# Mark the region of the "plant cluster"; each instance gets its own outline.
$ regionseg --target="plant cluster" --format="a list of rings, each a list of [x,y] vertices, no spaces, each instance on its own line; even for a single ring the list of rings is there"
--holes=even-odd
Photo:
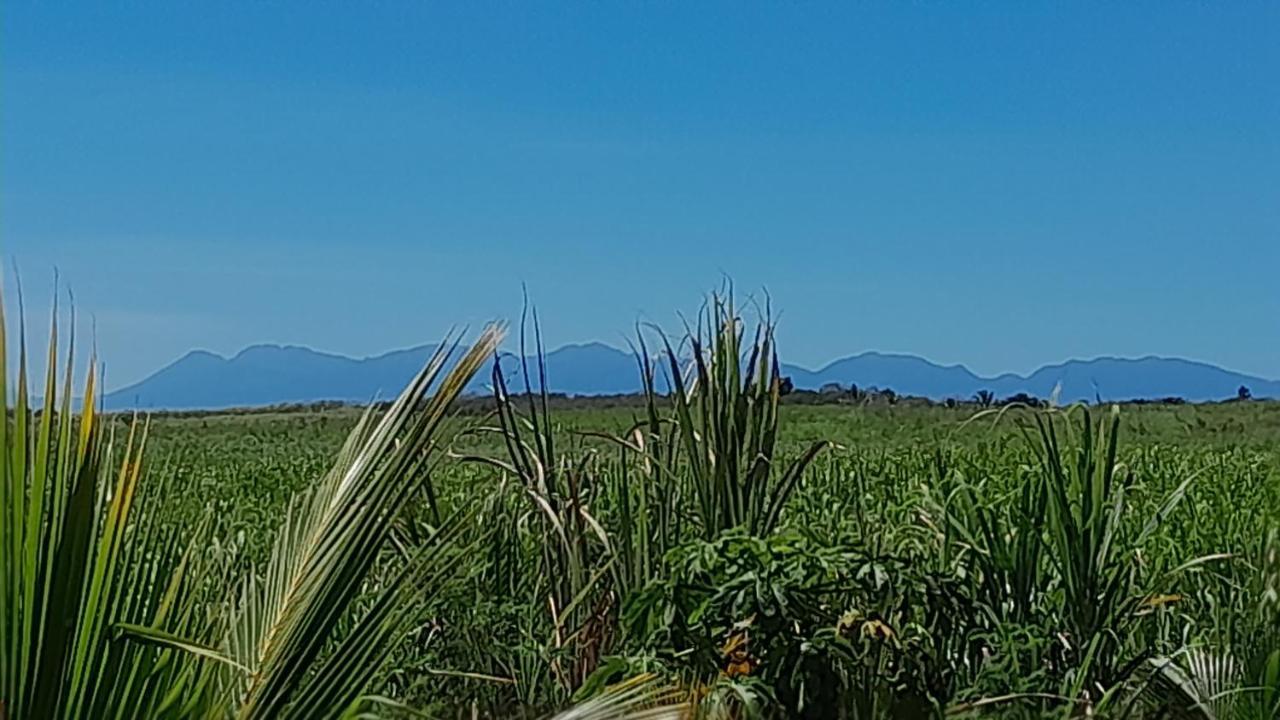
[[[751,329],[728,297],[713,296],[681,340],[641,335],[635,354],[645,396],[607,412],[572,410],[545,393],[547,368],[538,360],[521,368],[523,391],[515,395],[495,359],[488,415],[457,411],[461,391],[497,350],[501,332],[490,328],[469,349],[448,342],[394,402],[366,409],[125,422],[96,412],[93,374],[76,409],[70,367],[61,377],[54,344],[39,408],[31,408],[25,359],[20,359],[14,393],[0,364],[0,399],[10,411],[0,427],[0,715],[13,718],[566,717],[876,718],[973,717],[1268,718],[1280,715],[1280,481],[1275,444],[1235,429],[1276,423],[1263,402],[1210,408],[1154,407],[1130,411],[1134,444],[1125,444],[1118,410],[1031,407],[978,398],[985,411],[879,403],[786,410],[769,312]]]

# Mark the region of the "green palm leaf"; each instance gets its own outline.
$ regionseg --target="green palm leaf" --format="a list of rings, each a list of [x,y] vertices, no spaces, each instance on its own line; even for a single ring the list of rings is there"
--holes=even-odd
[[[130,550],[134,527],[144,525],[133,513],[142,469],[141,456],[146,431],[135,423],[122,449],[115,449],[95,408],[96,376],[91,361],[80,414],[72,416],[72,348],[67,351],[60,403],[57,372],[61,364],[55,306],[42,407],[34,413],[28,404],[25,341],[20,340],[17,398],[5,422],[0,422],[0,504],[8,513],[0,537],[0,646],[4,652],[0,671],[0,704],[11,717],[83,717],[104,686],[130,674],[140,656],[115,653],[108,644],[109,621],[128,613],[149,613],[150,605],[140,596],[148,587],[125,582],[137,579],[122,571],[121,557]],[[9,395],[3,306],[0,302],[0,402],[8,409]],[[122,455],[118,469],[112,472],[109,458]]]
[[[328,644],[386,544],[397,512],[426,478],[425,467],[437,443],[437,432],[451,405],[483,362],[495,353],[502,331],[491,326],[447,374],[443,368],[457,344],[445,343],[379,420],[366,412],[332,469],[313,489],[296,500],[286,518],[262,579],[250,577],[237,600],[228,641],[228,657],[253,671],[236,682],[234,715],[242,718],[309,717],[325,705],[316,698],[332,699],[360,689],[388,650],[394,629],[406,614],[406,586],[431,588],[443,566],[437,549],[417,561],[381,592],[372,610],[358,622],[337,655],[309,679],[322,649]],[[362,658],[357,667],[340,658]],[[428,398],[423,396],[439,379],[439,385]]]

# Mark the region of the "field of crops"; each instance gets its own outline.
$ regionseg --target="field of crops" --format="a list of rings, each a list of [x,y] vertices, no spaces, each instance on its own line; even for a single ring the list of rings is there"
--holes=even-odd
[[[17,411],[5,430],[3,648],[0,696],[13,717],[546,717],[942,717],[1273,718],[1280,707],[1280,403],[1038,409],[888,404],[801,406],[780,402],[768,331],[752,340],[727,306],[713,306],[705,335],[685,347],[696,362],[677,391],[626,407],[559,409],[535,395],[505,395],[460,415],[446,410],[468,371],[486,372],[492,337],[452,372],[430,367],[395,407],[368,416],[358,409],[153,418],[139,464],[141,426],[122,418]],[[678,371],[653,359],[653,374]]]

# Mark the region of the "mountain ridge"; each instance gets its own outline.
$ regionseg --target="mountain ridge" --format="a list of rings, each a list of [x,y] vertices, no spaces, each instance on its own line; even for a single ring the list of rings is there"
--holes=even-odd
[[[799,389],[816,390],[830,383],[892,389],[900,394],[940,399],[969,397],[983,389],[1002,397],[1022,392],[1045,398],[1060,386],[1061,401],[1151,399],[1176,395],[1190,401],[1218,400],[1233,397],[1240,384],[1249,387],[1255,397],[1280,398],[1280,382],[1230,370],[1202,361],[1154,355],[1131,358],[1112,356],[1068,360],[1039,367],[1026,375],[1011,372],[982,377],[962,364],[942,365],[916,355],[871,350],[832,360],[815,370],[783,362],[781,370]],[[107,394],[103,401],[108,409],[216,409],[325,401],[362,403],[396,394],[440,346],[430,343],[357,358],[296,345],[262,343],[251,345],[229,356],[202,349],[192,350],[140,381]],[[634,354],[598,341],[566,344],[546,354],[549,390],[574,395],[606,395],[639,392],[640,383]],[[500,356],[505,379],[511,388],[524,388],[518,356],[506,352]],[[483,370],[468,388],[469,392],[484,392],[491,383],[491,373]],[[531,374],[535,374],[536,359],[528,358]]]

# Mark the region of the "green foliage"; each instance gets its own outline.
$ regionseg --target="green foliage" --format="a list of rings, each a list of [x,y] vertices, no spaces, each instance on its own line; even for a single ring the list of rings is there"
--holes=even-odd
[[[919,717],[938,712],[949,682],[948,657],[940,657],[932,632],[952,628],[970,612],[959,585],[894,557],[870,557],[843,547],[826,546],[793,530],[761,538],[734,528],[713,541],[695,541],[674,551],[668,558],[668,574],[632,597],[624,610],[624,621],[641,645],[690,682],[703,685],[752,680],[759,704],[770,712],[817,717]]]
[[[470,400],[465,418],[450,410],[463,383],[495,349],[488,334],[453,370],[438,356],[395,402],[363,412],[351,408],[156,417],[150,425],[71,406],[70,374],[43,377],[42,408],[31,409],[24,362],[16,384],[0,384],[11,410],[0,430],[0,699],[7,717],[462,717],[547,717],[575,702],[563,717],[681,717],[686,698],[706,717],[930,717],[1271,718],[1280,705],[1280,404],[1138,405],[1115,411],[951,408],[901,401],[822,406],[783,404],[768,313],[751,334],[728,299],[712,298],[695,328],[655,360],[640,341],[637,368],[650,391],[637,401],[607,407],[526,392],[513,396],[495,375],[496,398]],[[659,392],[661,370],[675,392]]]
[[[667,473],[686,475],[705,539],[714,537],[724,530],[742,526],[757,534],[768,534],[777,524],[787,502],[799,483],[804,469],[827,444],[820,440],[780,472],[775,467],[781,383],[772,322],[767,313],[755,330],[754,339],[744,349],[744,323],[735,310],[732,296],[712,295],[696,327],[685,338],[692,359],[693,375],[687,380],[672,344],[663,336],[672,390],[673,428],[683,454],[681,467],[671,466],[672,453],[654,457],[654,462],[668,461]],[[648,447],[671,447],[657,436],[650,439]],[[646,385],[652,397],[652,382]]]
[[[1030,718],[1090,710],[1102,717],[1148,717],[1177,698],[1145,668],[1167,658],[1196,678],[1192,649],[1214,658],[1229,657],[1232,717],[1271,717],[1261,686],[1273,651],[1274,614],[1261,613],[1268,587],[1265,545],[1269,527],[1280,526],[1280,405],[1261,404],[1126,408],[1115,460],[1127,473],[1117,536],[1126,540],[1111,557],[1132,567],[1138,611],[1118,624],[1118,667],[1139,660],[1127,684],[1163,694],[1157,703],[1119,692],[1100,698],[1096,686],[1071,696],[1081,666],[1049,526],[1042,442],[1032,414],[1008,414],[997,424],[969,420],[971,411],[909,406],[780,407],[777,454],[796,457],[824,436],[838,443],[809,466],[780,521],[781,541],[856,559],[885,558],[902,572],[902,593],[967,603],[915,637],[914,655],[945,669],[949,681],[935,691],[952,714]],[[445,716],[468,715],[474,702],[482,717],[540,717],[568,701],[550,667],[572,651],[555,648],[543,560],[546,529],[518,478],[486,464],[442,462],[431,478],[442,511],[471,506],[481,534],[454,582],[442,588],[419,626],[400,644],[373,685],[383,694]],[[169,494],[165,504],[178,510],[217,503],[228,538],[244,534],[239,555],[262,558],[270,551],[260,527],[282,511],[289,490],[306,484],[357,418],[348,409],[316,415],[254,415],[156,421],[147,440],[155,458],[172,458],[178,480],[197,491]],[[584,504],[608,535],[610,550],[593,540],[588,578],[609,567],[595,589],[629,608],[640,589],[667,579],[670,549],[704,542],[693,501],[672,494],[636,447],[635,429],[648,437],[648,409],[552,409],[559,454],[576,462],[593,457],[583,468]],[[574,695],[584,700],[619,678],[656,671],[723,708],[776,708],[779,691],[763,677],[768,665],[732,678],[696,673],[653,635],[629,628],[616,615],[614,637],[598,671]],[[639,527],[642,490],[652,519],[669,512],[670,522],[648,522],[652,559],[629,587],[614,579],[621,560],[637,557],[622,529]],[[1054,417],[1065,474],[1076,472],[1082,413]],[[480,432],[455,441],[454,455],[504,456],[501,436]],[[843,609],[800,643],[825,658],[837,657],[833,631]],[[1180,503],[1144,537],[1146,524],[1190,476]],[[839,667],[851,677],[882,677],[871,657],[856,665],[845,658]],[[668,397],[654,400],[658,426],[673,427]],[[432,514],[421,494],[407,510],[428,523]],[[1233,557],[1172,572],[1193,559],[1229,552]],[[1005,587],[1023,586],[1020,611]],[[722,650],[725,637],[717,634],[706,645]],[[942,601],[915,600],[916,610]],[[695,676],[712,681],[710,687],[693,685]],[[619,490],[630,490],[630,505],[625,507]],[[931,577],[940,591],[926,596]]]
[[[496,412],[500,425],[496,432],[506,446],[508,463],[489,461],[516,478],[528,502],[529,524],[540,530],[535,542],[540,551],[535,596],[546,597],[551,625],[546,642],[548,657],[547,668],[568,697],[592,673],[609,638],[603,616],[610,612],[614,596],[598,588],[613,562],[605,557],[609,549],[609,538],[588,507],[594,490],[592,455],[584,454],[580,460],[558,452],[552,416],[548,408],[547,379],[540,334],[534,321],[537,336],[539,393],[534,393],[527,360],[524,365],[526,412],[522,417],[509,393],[498,360],[494,362],[493,372]],[[500,520],[503,530],[514,529],[525,522],[526,514],[509,514]],[[521,355],[525,358],[522,327]],[[513,539],[519,534],[514,532],[505,537]],[[514,548],[501,549],[510,555]]]
[[[71,718],[112,716],[127,707],[160,709],[176,700],[157,695],[185,671],[182,661],[147,647],[127,647],[110,642],[114,625],[132,622],[185,622],[197,628],[204,622],[195,607],[204,589],[191,581],[201,572],[217,572],[216,563],[187,551],[175,529],[143,504],[154,498],[140,483],[146,428],[134,422],[125,441],[117,440],[93,405],[96,376],[92,368],[85,382],[87,397],[77,417],[71,410],[72,374],[69,360],[59,388],[58,333],[55,308],[42,406],[37,413],[29,406],[25,344],[19,349],[16,397],[5,421],[0,423],[0,507],[6,515],[0,525],[0,705],[9,717]],[[0,306],[0,406],[9,407],[6,329]],[[203,534],[198,527],[192,535],[198,541]]]

